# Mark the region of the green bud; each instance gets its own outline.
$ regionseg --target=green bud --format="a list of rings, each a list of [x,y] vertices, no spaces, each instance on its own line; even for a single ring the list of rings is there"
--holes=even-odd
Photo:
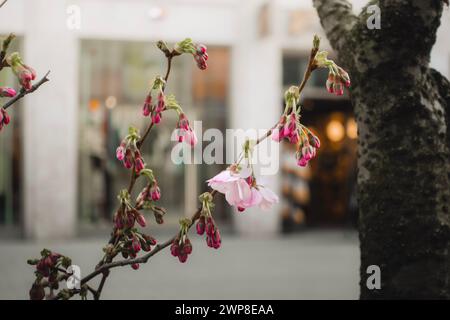
[[[169,49],[167,45],[164,41],[161,40],[157,42],[157,46],[166,56],[170,56],[170,54],[171,54]]]
[[[313,42],[313,48],[317,50],[319,49],[320,43],[320,37],[318,35],[314,35]]]
[[[39,259],[28,259],[27,262],[27,264],[32,265],[36,265],[39,261]]]

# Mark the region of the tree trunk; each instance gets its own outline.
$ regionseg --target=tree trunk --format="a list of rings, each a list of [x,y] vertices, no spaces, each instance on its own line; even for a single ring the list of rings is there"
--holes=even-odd
[[[370,1],[381,9],[381,29],[368,30],[366,22],[369,16],[365,7],[359,17],[353,15],[350,4],[344,0],[313,0],[327,36],[341,63],[347,68],[352,79],[351,97],[359,129],[358,152],[358,189],[360,246],[361,250],[360,291],[361,299],[411,299],[450,298],[450,99],[450,83],[436,71],[429,68],[429,59],[445,1],[439,0],[390,0]],[[369,276],[366,269],[371,265],[379,266],[381,273],[381,289],[369,289],[366,283]]]

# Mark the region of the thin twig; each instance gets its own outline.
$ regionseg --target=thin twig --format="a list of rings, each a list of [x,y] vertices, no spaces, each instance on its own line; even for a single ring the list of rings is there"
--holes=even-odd
[[[49,70],[42,79],[38,82],[33,85],[30,90],[25,90],[23,87],[20,91],[19,94],[18,94],[7,102],[8,103],[4,104],[2,108],[6,110],[8,108],[11,106],[26,95],[31,93],[38,89],[41,85],[49,81],[48,76],[50,72]]]
[[[2,0],[4,1],[0,4],[0,8],[1,8],[5,5],[8,0]]]

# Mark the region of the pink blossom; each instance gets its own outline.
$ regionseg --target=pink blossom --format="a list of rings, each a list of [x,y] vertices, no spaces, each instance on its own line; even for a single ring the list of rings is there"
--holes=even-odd
[[[144,161],[143,160],[139,151],[136,150],[135,153],[134,161],[135,169],[136,173],[140,173],[145,167]]]
[[[181,113],[179,116],[179,119],[177,123],[176,130],[177,138],[179,142],[183,142],[183,141],[192,146],[192,147],[196,145],[198,141],[195,133],[192,129],[189,124],[189,122],[185,114]]]
[[[248,199],[244,200],[237,204],[238,210],[242,212],[246,209],[252,207],[259,206],[260,209],[266,210],[271,208],[274,203],[278,203],[279,199],[277,195],[273,191],[268,188],[261,185],[256,186],[251,188],[251,195]]]
[[[207,61],[209,57],[207,52],[207,48],[205,45],[199,44],[198,46],[197,44],[196,50],[194,56],[194,58],[196,62],[199,69],[204,70],[207,68]]]
[[[146,97],[143,107],[142,112],[143,112],[143,116],[148,117],[150,115],[151,111],[151,106],[152,98],[150,94]]]
[[[250,207],[258,206],[263,209],[267,209],[274,203],[278,202],[278,197],[269,189],[261,185],[257,185],[256,182],[251,174],[251,169],[248,167],[238,171],[236,167],[231,167],[207,181],[211,188],[225,194],[225,198],[229,204],[236,207],[241,212]]]
[[[5,109],[1,108],[0,111],[0,130],[5,126],[9,124],[10,122],[10,118]]]
[[[0,97],[14,97],[16,95],[16,91],[12,88],[6,87],[0,87]]]
[[[119,161],[123,161],[125,157],[125,154],[126,150],[124,145],[122,143],[116,150],[116,157]]]
[[[31,81],[36,79],[36,73],[34,69],[24,64],[22,65],[17,67],[16,70],[17,70],[16,74],[22,87],[27,90],[30,90],[32,87]]]
[[[152,200],[155,201],[159,200],[161,198],[161,194],[160,189],[155,181],[150,189],[150,195]]]
[[[146,225],[146,221],[145,217],[141,214],[139,213],[137,214],[136,215],[136,221],[141,227],[145,227]]]
[[[247,168],[240,170],[237,167],[233,166],[223,171],[211,179],[207,180],[208,184],[212,189],[216,190],[221,193],[225,194],[225,197],[228,203],[233,206],[236,206],[243,201],[247,200],[251,195],[251,191],[249,185],[245,179],[250,176],[251,170]]]

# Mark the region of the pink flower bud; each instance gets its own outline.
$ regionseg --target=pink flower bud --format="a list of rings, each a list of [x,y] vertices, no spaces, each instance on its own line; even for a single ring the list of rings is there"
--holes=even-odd
[[[283,141],[284,136],[282,131],[284,131],[277,128],[272,131],[271,137],[273,141],[280,142],[282,139]]]
[[[141,249],[141,245],[137,238],[134,238],[132,242],[132,247],[134,252],[136,253],[140,251]]]
[[[142,159],[143,158],[138,158],[136,159],[135,160],[135,169],[136,173],[140,173],[145,167],[144,163]]]
[[[138,224],[142,227],[146,227],[146,222],[145,217],[141,214],[136,214],[136,220]]]
[[[125,157],[125,148],[123,146],[119,146],[116,150],[116,157],[119,161],[123,161]]]
[[[178,243],[179,239],[174,239],[174,240],[170,248],[171,252],[172,255],[176,257],[177,255],[178,257],[180,253],[180,249]]]
[[[205,232],[205,225],[204,218],[199,218],[201,219],[197,222],[196,226],[196,230],[198,235],[203,235]]]
[[[139,151],[136,150],[135,153],[135,158],[134,160],[136,174],[137,173],[139,174],[145,167],[144,161],[143,160]]]
[[[162,114],[158,113],[155,112],[152,116],[152,123],[155,124],[159,124],[161,120],[161,115]]]
[[[155,181],[150,189],[150,191],[151,197],[153,201],[157,201],[161,198],[161,194],[160,189]]]
[[[299,166],[304,167],[306,166],[308,162],[305,158],[302,157],[298,159],[297,164]]]
[[[134,215],[130,213],[128,213],[127,216],[126,220],[125,223],[126,221],[126,226],[127,228],[131,228],[134,227],[135,219]]]
[[[292,144],[296,144],[298,143],[300,139],[299,135],[297,131],[295,131],[289,136],[289,140]]]
[[[132,264],[131,266],[134,270],[138,270],[140,265],[137,263]]]
[[[200,44],[198,45],[197,46],[197,51],[202,54],[206,54],[207,50],[207,47],[205,45],[201,44]]]
[[[188,255],[187,253],[180,253],[178,256],[178,258],[181,263],[185,263],[187,261]]]
[[[188,130],[190,130],[189,121],[184,113],[181,113],[179,117],[179,119],[177,127],[181,129]]]
[[[143,116],[148,117],[150,115],[151,111],[151,105],[146,103],[144,103],[142,110],[142,112]]]
[[[184,253],[188,254],[188,255],[192,253],[192,246],[190,242],[191,241],[187,242],[189,240],[188,238],[184,246],[183,245],[183,249]]]
[[[190,130],[191,131],[187,131],[185,136],[186,140],[185,141],[193,147],[197,144],[198,141],[196,135],[194,131]]]
[[[0,87],[0,97],[14,97],[16,95],[16,91],[12,88],[6,87]]]
[[[314,148],[320,148],[321,143],[320,142],[319,138],[316,136],[310,133],[308,134],[309,142]]]
[[[237,207],[238,211],[241,212],[245,211],[245,208],[241,207]]]

